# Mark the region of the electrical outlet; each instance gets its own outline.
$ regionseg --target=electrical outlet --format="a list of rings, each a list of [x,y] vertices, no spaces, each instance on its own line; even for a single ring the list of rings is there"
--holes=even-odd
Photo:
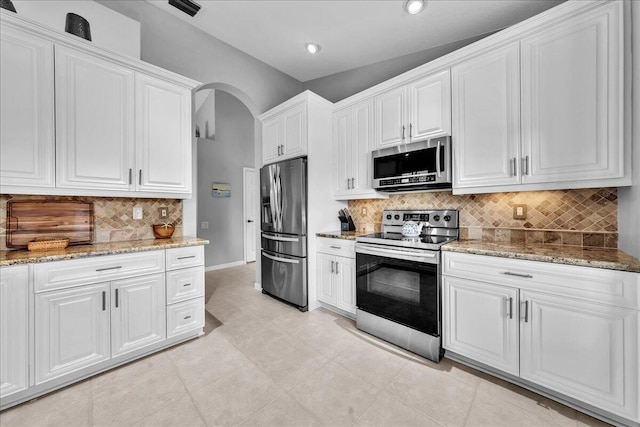
[[[209,227],[209,222],[207,221],[202,221],[201,224],[201,229],[208,229]]]
[[[518,204],[513,206],[513,218],[522,220],[526,219],[527,215],[527,205],[525,204]]]
[[[158,208],[159,216],[162,219],[166,219],[168,216],[168,208],[166,207],[160,207]]]
[[[367,215],[367,209],[363,207],[362,210],[362,215],[365,216]]]
[[[134,207],[133,210],[133,219],[135,220],[139,220],[143,219],[143,211],[142,207]]]

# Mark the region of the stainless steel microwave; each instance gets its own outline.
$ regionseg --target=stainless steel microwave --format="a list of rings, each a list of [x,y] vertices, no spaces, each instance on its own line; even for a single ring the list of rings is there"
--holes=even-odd
[[[451,153],[451,137],[445,136],[424,141],[406,144],[379,150],[372,152],[373,168],[373,188],[380,191],[390,192],[409,191],[440,191],[452,188]]]

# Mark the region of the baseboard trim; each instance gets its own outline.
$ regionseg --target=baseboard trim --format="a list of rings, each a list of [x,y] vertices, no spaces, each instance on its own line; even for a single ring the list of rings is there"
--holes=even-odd
[[[217,270],[243,265],[246,263],[243,261],[235,261],[237,262],[226,263],[213,266],[208,266],[205,268],[205,272],[207,272]]]
[[[260,290],[261,292],[262,288],[261,283],[255,282],[254,283],[254,287],[256,290]]]

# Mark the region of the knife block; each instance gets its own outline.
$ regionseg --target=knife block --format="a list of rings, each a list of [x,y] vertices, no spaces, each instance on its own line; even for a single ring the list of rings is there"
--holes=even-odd
[[[340,217],[341,225],[341,231],[355,231],[356,229],[355,225],[352,220],[350,216],[349,218]]]

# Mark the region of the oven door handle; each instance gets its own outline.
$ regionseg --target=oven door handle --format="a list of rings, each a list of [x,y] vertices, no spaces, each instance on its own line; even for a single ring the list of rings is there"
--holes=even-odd
[[[376,256],[387,256],[398,259],[411,260],[419,261],[429,263],[437,263],[437,253],[427,252],[421,253],[383,248],[369,246],[371,245],[361,244],[356,247],[356,253],[366,254]]]

